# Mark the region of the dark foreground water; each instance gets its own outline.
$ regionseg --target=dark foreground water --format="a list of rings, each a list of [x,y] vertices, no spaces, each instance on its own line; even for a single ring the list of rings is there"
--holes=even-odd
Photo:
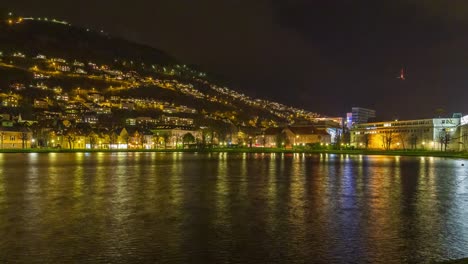
[[[428,158],[332,155],[141,153],[79,153],[75,154],[0,154],[0,263],[291,263],[423,263],[468,257],[468,162],[463,160]]]

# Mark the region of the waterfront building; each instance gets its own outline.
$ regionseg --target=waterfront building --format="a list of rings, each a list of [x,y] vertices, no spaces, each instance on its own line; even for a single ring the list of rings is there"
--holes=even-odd
[[[350,134],[350,143],[352,147],[363,149],[406,150],[411,149],[442,150],[459,150],[460,134],[460,117],[454,117],[452,118],[437,118],[413,120],[392,121],[354,124],[351,129]]]
[[[188,133],[192,134],[197,142],[202,142],[203,133],[199,130],[195,130],[195,128],[190,126],[180,126],[164,125],[160,125],[151,130],[151,131],[155,137],[155,146],[159,148],[161,147],[174,148],[183,148],[183,139],[184,135]],[[205,141],[208,142],[213,142],[208,135]]]
[[[28,129],[23,127],[18,127],[14,125],[12,121],[3,121],[0,127],[0,149],[13,149],[30,148],[33,140],[32,136],[32,132]]]
[[[314,126],[290,126],[286,127],[275,127],[266,129],[261,136],[257,137],[255,146],[274,147],[284,147],[289,148],[295,146],[303,146],[311,144],[328,144],[332,143],[332,139],[326,128],[318,128]]]

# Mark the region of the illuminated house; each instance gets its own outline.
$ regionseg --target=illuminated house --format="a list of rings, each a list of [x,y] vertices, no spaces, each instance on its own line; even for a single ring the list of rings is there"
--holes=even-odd
[[[418,149],[437,150],[457,150],[461,147],[459,145],[460,117],[454,117],[452,118],[438,118],[414,120],[392,121],[356,124],[351,128],[350,135],[350,143],[353,147],[358,148],[393,150]]]
[[[10,95],[2,99],[1,105],[5,107],[18,107],[18,98],[15,96]]]
[[[256,144],[257,146],[274,147],[282,147],[303,146],[311,144],[331,144],[331,136],[325,128],[318,128],[314,126],[289,126],[284,128],[270,128],[266,129],[262,135],[257,137]]]
[[[156,129],[151,129],[152,134],[153,133],[156,146],[158,147],[162,147],[164,146],[170,148],[183,148],[183,139],[184,135],[188,133],[192,134],[197,141],[202,141],[202,132],[194,129],[193,127],[163,125],[162,125],[155,128]],[[206,142],[211,142],[208,138]]]
[[[49,106],[47,100],[45,99],[36,99],[35,98],[33,107],[35,108],[44,109],[48,109]]]
[[[3,121],[0,130],[0,149],[14,149],[31,148],[31,144],[33,139],[32,137],[32,133],[28,128],[17,127],[13,125],[13,122],[9,121]]]

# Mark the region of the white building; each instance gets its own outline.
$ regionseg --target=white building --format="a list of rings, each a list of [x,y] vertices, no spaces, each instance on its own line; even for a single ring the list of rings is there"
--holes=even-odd
[[[453,118],[438,118],[414,120],[393,121],[369,123],[357,124],[353,125],[350,132],[350,144],[357,148],[396,150],[415,149],[438,150],[460,150],[460,131],[461,119],[457,117]]]

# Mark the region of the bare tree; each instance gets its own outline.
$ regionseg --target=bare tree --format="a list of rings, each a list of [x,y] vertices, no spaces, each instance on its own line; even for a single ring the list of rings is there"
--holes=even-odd
[[[24,149],[26,146],[26,141],[29,139],[28,134],[28,133],[24,131],[22,132],[21,133],[19,137],[21,139],[22,143],[22,148]]]
[[[390,150],[391,146],[391,145],[393,141],[394,136],[392,131],[385,131],[382,136],[382,140],[383,146],[385,150]]]
[[[451,140],[451,136],[450,135],[446,130],[445,127],[444,130],[443,128],[439,134],[439,140],[441,151],[447,151],[447,147]]]
[[[363,143],[365,147],[365,149],[369,149],[368,148],[370,141],[370,135],[366,133],[365,133],[362,138],[363,138]]]
[[[410,134],[406,131],[402,131],[398,134],[400,142],[402,145],[403,150],[406,150],[407,148],[407,143],[409,140]]]

